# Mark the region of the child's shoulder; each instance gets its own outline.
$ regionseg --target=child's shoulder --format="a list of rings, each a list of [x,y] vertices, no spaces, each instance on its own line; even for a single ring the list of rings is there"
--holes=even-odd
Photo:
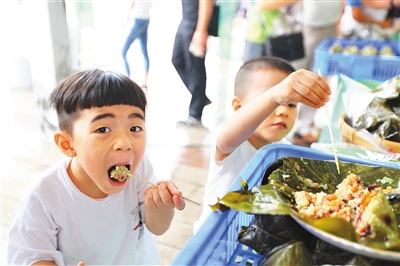
[[[35,177],[29,185],[27,191],[34,194],[39,193],[45,193],[52,194],[53,192],[57,193],[57,187],[64,186],[64,182],[66,177],[68,176],[67,172],[67,168],[71,160],[72,159],[68,158],[64,158]]]

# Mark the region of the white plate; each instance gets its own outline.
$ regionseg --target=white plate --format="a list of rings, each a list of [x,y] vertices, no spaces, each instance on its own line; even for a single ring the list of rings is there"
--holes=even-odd
[[[390,251],[381,250],[368,247],[367,246],[352,242],[347,240],[328,233],[322,230],[315,228],[294,216],[291,217],[295,220],[305,229],[317,237],[335,246],[348,251],[361,255],[383,260],[398,261],[400,262],[400,252]]]

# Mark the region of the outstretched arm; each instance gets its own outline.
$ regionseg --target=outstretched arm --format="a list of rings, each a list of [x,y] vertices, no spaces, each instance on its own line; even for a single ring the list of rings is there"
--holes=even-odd
[[[382,28],[386,28],[391,26],[392,24],[392,18],[386,18],[385,20],[381,21],[379,21],[370,16],[365,13],[364,12],[362,7],[356,6],[358,7],[352,7],[352,15],[355,20],[361,23],[372,23],[381,26]]]
[[[369,1],[363,0],[361,0],[361,3],[364,5],[374,9],[388,9],[392,6],[391,5],[392,0],[383,0],[375,1],[367,0]]]
[[[252,100],[233,113],[229,120],[225,122],[217,138],[216,147],[216,159],[221,160],[227,156],[252,135],[255,130],[279,105],[287,105],[293,102],[301,102],[312,107],[317,108],[323,106],[328,100],[331,92],[329,87],[321,77],[314,73],[306,70],[298,70],[290,75],[278,84],[265,91],[257,97]]]

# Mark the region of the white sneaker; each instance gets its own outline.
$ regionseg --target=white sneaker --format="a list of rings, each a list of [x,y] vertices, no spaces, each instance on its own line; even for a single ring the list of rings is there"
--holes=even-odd
[[[184,119],[177,122],[177,125],[191,126],[195,127],[199,127],[203,126],[201,120],[196,119],[195,117],[189,116],[188,117]]]

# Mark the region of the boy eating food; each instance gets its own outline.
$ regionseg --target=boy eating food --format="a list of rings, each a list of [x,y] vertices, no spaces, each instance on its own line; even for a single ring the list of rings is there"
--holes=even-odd
[[[31,183],[22,200],[15,219],[10,229],[8,249],[8,265],[119,265],[160,264],[155,235],[161,235],[168,229],[174,215],[174,209],[183,210],[185,206],[181,191],[170,181],[157,181],[152,166],[145,154],[146,140],[145,114],[146,98],[141,88],[126,76],[113,72],[96,69],[75,74],[61,82],[50,95],[50,105],[56,109],[60,129],[54,135],[54,141],[58,147],[67,157],[46,171],[37,179]],[[121,167],[128,170],[129,174],[143,178],[158,185],[154,187],[134,178],[116,178],[112,172]]]

